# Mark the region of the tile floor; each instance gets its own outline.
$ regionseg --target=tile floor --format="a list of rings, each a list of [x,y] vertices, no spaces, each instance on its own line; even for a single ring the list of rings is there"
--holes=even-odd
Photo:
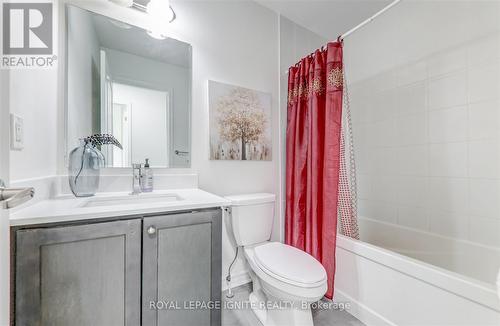
[[[365,325],[345,311],[335,310],[313,310],[314,326],[365,326]],[[246,309],[242,309],[222,310],[222,326],[260,326],[261,324],[250,308]],[[223,300],[227,302],[242,302],[247,301],[250,291],[250,284],[233,289],[234,297],[230,299],[226,298],[226,292],[223,293]]]

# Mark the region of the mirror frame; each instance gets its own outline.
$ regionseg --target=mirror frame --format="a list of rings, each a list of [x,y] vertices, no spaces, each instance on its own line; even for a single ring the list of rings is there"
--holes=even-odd
[[[61,107],[62,114],[60,114],[62,120],[57,125],[62,127],[64,136],[59,146],[58,156],[59,166],[58,171],[66,175],[69,164],[69,151],[68,147],[69,143],[68,137],[69,133],[68,128],[68,32],[69,25],[68,14],[68,7],[71,6],[85,11],[91,14],[103,16],[129,25],[139,29],[144,30],[144,35],[147,36],[146,29],[138,24],[125,19],[109,16],[106,12],[112,8],[100,12],[91,8],[87,8],[79,3],[72,2],[68,1],[61,1],[59,9],[62,17],[59,21],[60,26],[65,28],[60,28],[59,39],[65,41],[58,44],[65,44],[59,47],[64,56],[62,61],[64,65],[63,69],[59,68],[58,79],[58,88],[63,90],[59,96],[59,107]],[[193,153],[192,148],[192,105],[193,73],[193,48],[190,43],[174,38],[170,38],[189,45],[190,50],[189,52],[191,64],[189,76],[190,80],[188,88],[189,93],[188,104],[188,129],[189,129],[187,142],[189,147],[189,164],[182,167],[154,167],[155,170],[171,171],[188,170],[192,168]],[[101,169],[107,175],[115,173],[122,174],[132,169],[132,167],[110,167],[106,166]],[[146,14],[132,8],[118,8],[124,10],[132,10],[138,12],[134,14]],[[107,6],[113,6],[108,3]],[[168,146],[172,149],[172,146]]]

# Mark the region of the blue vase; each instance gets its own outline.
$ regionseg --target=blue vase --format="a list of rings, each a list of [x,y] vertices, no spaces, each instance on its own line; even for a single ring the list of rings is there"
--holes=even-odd
[[[69,183],[72,193],[77,197],[87,197],[95,195],[99,187],[100,175],[100,170],[104,165],[104,156],[93,144],[88,141],[82,141],[80,145],[71,151],[69,155],[69,164],[68,169]]]

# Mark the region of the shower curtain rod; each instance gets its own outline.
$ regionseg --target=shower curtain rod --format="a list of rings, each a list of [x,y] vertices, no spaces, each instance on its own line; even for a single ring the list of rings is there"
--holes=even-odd
[[[371,22],[377,17],[397,4],[403,0],[396,0],[391,3],[379,11],[369,18],[359,24],[346,32],[338,37],[338,40],[341,41],[346,37],[348,36],[357,30],[361,28],[367,24]]]
[[[343,41],[343,39],[362,27],[371,22],[377,17],[397,4],[403,0],[395,0],[372,16],[346,32],[338,37],[337,41]],[[288,76],[288,70],[283,73]],[[322,46],[321,49],[325,49],[325,46]],[[312,55],[313,53],[309,54]]]

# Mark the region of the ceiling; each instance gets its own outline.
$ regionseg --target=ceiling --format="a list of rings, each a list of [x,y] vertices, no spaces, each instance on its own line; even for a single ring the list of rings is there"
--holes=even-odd
[[[334,40],[340,35],[360,23],[392,2],[389,0],[293,0],[255,0],[256,2],[277,12],[296,23],[304,27],[329,40]]]
[[[374,14],[392,2],[392,0],[253,0],[258,3],[278,13],[328,40],[334,40],[341,34],[349,30]],[[159,57],[162,49],[166,42],[161,43],[149,38],[145,38],[141,35],[130,39],[130,34],[143,34],[140,30],[126,31],[111,27],[109,22],[97,21],[96,23],[101,41],[105,44],[124,50],[124,48],[157,49],[150,54],[152,57]],[[160,58],[166,60],[182,61],[181,58],[185,57],[185,53],[181,53],[175,58]],[[151,0],[134,0],[135,3],[145,6]],[[116,34],[128,35],[128,37],[116,37]],[[186,65],[186,62],[176,62],[176,64],[182,65]],[[128,39],[130,44],[121,44]],[[206,0],[186,0],[189,1],[208,1]],[[141,42],[146,44],[141,44],[137,47]]]
[[[328,40],[334,40],[341,34],[352,28],[371,16],[392,2],[392,0],[253,0],[260,4],[280,14],[294,22],[312,31]],[[150,0],[133,0],[138,5],[146,6]]]

